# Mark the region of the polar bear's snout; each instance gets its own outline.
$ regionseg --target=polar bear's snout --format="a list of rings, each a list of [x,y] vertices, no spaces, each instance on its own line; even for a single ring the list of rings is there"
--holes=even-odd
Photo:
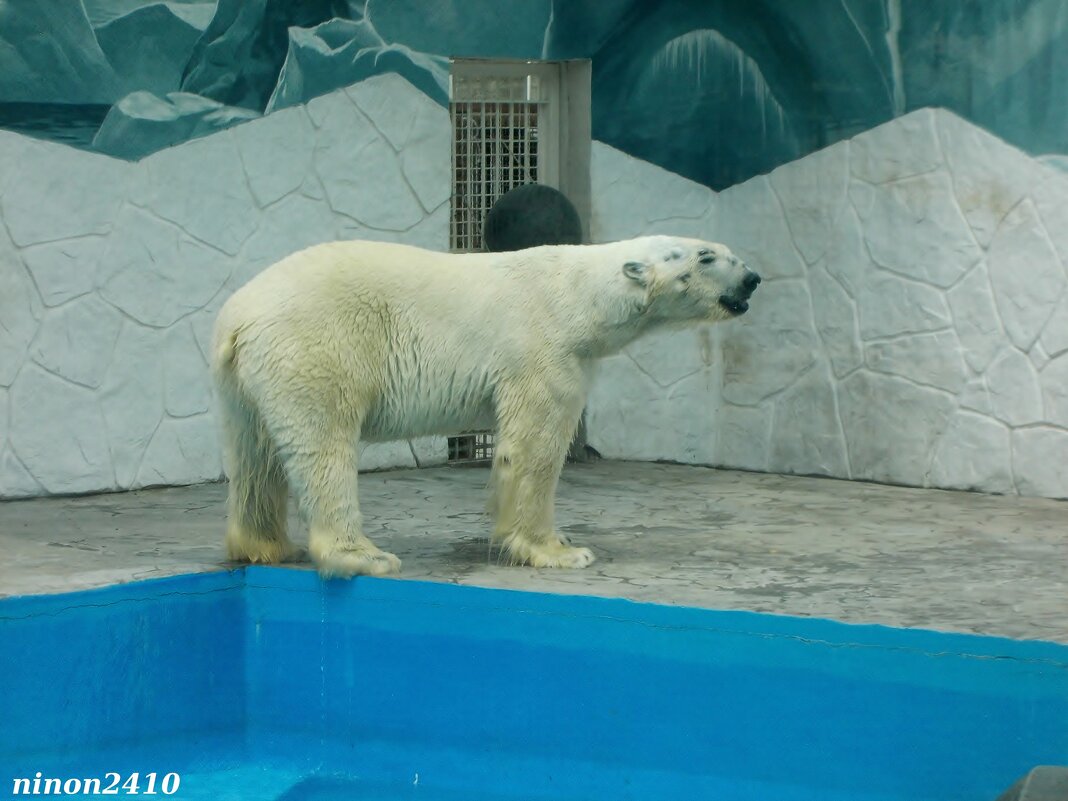
[[[749,308],[748,301],[757,287],[761,282],[761,277],[756,273],[743,265],[744,275],[737,287],[729,292],[723,293],[719,298],[719,304],[733,314],[738,315],[744,314]]]

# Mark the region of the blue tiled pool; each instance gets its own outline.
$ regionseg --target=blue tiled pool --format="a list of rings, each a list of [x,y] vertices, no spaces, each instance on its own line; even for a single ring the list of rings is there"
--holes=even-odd
[[[63,595],[11,598],[0,602],[0,797],[34,779],[126,781],[136,772],[142,795],[149,776],[178,775],[177,799],[324,801],[338,799],[758,799],[762,801],[992,799],[1033,765],[1068,762],[1068,646],[597,599],[376,579],[324,583],[311,571],[251,568],[238,572],[178,577]]]

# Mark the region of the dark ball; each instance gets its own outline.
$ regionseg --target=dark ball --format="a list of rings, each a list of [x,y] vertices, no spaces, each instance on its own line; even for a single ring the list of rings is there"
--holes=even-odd
[[[497,252],[518,250],[545,245],[582,244],[582,226],[577,210],[564,194],[554,188],[538,184],[525,184],[509,191],[498,199],[486,215],[483,228],[483,239],[486,250]]]

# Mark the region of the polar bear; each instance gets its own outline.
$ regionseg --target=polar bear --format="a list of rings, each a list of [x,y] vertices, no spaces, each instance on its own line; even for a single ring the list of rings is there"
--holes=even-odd
[[[666,326],[718,322],[743,314],[760,278],[723,244],[671,237],[648,237],[605,244],[547,246],[502,253],[440,253],[384,242],[344,241],[317,245],[282,259],[239,289],[220,310],[213,337],[212,370],[219,397],[225,462],[230,479],[226,544],[231,560],[273,563],[301,558],[286,534],[287,486],[292,489],[309,528],[309,555],[323,576],[381,575],[399,571],[400,560],[375,546],[362,532],[357,493],[357,447],[359,440],[375,442],[485,428],[496,429],[489,509],[495,517],[494,538],[513,563],[545,567],[585,567],[595,560],[589,548],[574,547],[553,528],[553,503],[558,476],[583,408],[594,360],[618,351],[640,335]]]

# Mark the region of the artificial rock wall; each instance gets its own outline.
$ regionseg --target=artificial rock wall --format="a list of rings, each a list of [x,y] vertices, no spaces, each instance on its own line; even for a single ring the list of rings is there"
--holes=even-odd
[[[448,113],[400,77],[390,74],[132,163],[0,131],[0,497],[96,491],[219,479],[222,473],[207,361],[214,316],[229,294],[270,263],[305,246],[344,237],[392,240],[438,249],[447,248],[450,143]],[[443,438],[366,447],[360,466],[367,468],[444,462]]]
[[[924,109],[719,193],[599,144],[593,148],[593,235],[598,242],[657,232],[724,240],[765,277],[748,316],[723,326],[651,336],[603,363],[589,402],[589,441],[607,457],[656,459],[917,485],[1064,497],[1068,490],[1068,178],[947,112]],[[0,498],[215,480],[222,474],[206,362],[214,313],[230,293],[271,262],[305,245],[337,238],[378,238],[442,249],[447,247],[449,128],[447,113],[398,76],[384,76],[130,163],[0,131]],[[364,468],[434,463],[444,460],[443,439],[366,448]]]
[[[910,114],[720,193],[597,145],[593,160],[594,236],[601,241],[652,232],[705,236],[728,244],[765,278],[746,317],[721,326],[651,336],[602,364],[588,407],[589,442],[607,457],[672,460],[774,472],[813,474],[912,485],[1068,498],[1068,175],[1044,165],[947,111],[927,109]]]

